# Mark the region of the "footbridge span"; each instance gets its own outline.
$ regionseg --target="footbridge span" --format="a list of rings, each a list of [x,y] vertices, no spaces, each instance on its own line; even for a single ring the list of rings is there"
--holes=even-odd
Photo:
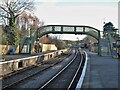
[[[28,45],[29,47],[29,53],[31,53],[31,49],[33,48],[35,40],[36,41],[38,41],[38,37],[39,38],[47,34],[51,34],[49,33],[56,34],[84,34],[89,35],[93,37],[98,40],[98,54],[100,55],[101,50],[100,47],[100,38],[101,38],[100,34],[100,30],[99,30],[95,28],[90,26],[80,25],[46,25],[44,26],[43,26],[34,31],[35,32],[31,35],[29,36],[31,37],[25,37],[21,44],[20,45],[20,50],[19,48],[20,53],[21,53],[24,46],[24,45]]]

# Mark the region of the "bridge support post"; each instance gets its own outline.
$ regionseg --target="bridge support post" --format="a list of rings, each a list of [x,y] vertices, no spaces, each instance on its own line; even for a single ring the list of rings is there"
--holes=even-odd
[[[40,33],[40,29],[39,32],[37,28],[37,36],[36,40],[37,46],[37,53],[40,53],[41,51],[40,41],[39,37]]]
[[[30,37],[29,48],[29,54],[31,54],[31,28],[30,30]]]
[[[101,39],[100,32],[98,32],[98,55],[101,56],[101,42],[100,44]]]

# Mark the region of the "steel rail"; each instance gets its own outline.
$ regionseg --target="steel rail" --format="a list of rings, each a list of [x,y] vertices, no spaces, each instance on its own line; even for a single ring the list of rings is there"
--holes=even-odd
[[[38,89],[40,90],[44,88],[51,82],[56,78],[65,70],[73,63],[77,56],[78,52],[77,50],[75,55],[69,63],[63,68],[53,77],[49,80],[43,85],[39,88]]]
[[[83,62],[83,55],[80,53],[81,54],[81,61],[79,66],[73,78],[67,89],[67,90],[69,90],[71,87],[76,77],[78,75],[78,73],[81,68],[81,66]],[[79,51],[80,52],[80,51]]]
[[[81,90],[84,78],[85,78],[86,71],[87,67],[88,55],[86,52],[87,51],[84,51],[85,57],[85,61],[84,66],[82,72],[82,73],[76,86],[76,89],[74,90],[78,90],[79,87],[79,90]]]

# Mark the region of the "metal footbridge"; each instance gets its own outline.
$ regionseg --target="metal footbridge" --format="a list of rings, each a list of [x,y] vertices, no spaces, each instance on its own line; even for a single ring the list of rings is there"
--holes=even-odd
[[[19,49],[19,53],[22,53],[23,48],[25,45],[29,46],[29,52],[30,54],[32,49],[34,45],[35,40],[36,41],[40,41],[38,39],[43,36],[51,33],[54,34],[84,34],[89,35],[93,37],[98,40],[98,54],[100,55],[101,50],[100,47],[100,30],[99,30],[95,28],[90,26],[78,25],[45,25],[47,26],[43,26],[39,28],[36,30],[34,30],[34,33],[30,34],[30,37],[24,37],[19,46],[20,46]]]

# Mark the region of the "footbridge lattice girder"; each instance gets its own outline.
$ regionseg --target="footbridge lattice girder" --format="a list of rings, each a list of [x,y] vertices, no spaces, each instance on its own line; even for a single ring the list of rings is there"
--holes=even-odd
[[[41,33],[37,36],[41,36],[40,37],[46,34],[52,33],[55,34],[85,34],[90,35],[98,40],[99,39],[99,35],[100,31],[92,27],[88,26],[78,26],[64,25],[45,25],[47,26],[40,27],[38,30],[39,33]]]

